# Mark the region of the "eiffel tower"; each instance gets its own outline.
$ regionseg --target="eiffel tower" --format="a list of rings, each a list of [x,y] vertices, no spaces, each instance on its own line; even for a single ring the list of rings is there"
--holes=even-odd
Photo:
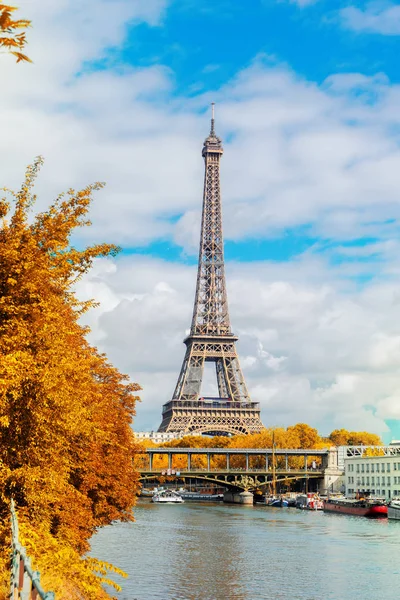
[[[201,233],[196,293],[190,334],[184,341],[187,348],[172,400],[163,406],[162,419],[159,431],[221,435],[259,432],[263,427],[260,417],[260,404],[251,401],[240,366],[235,344],[238,339],[231,331],[225,280],[220,183],[220,161],[223,151],[221,139],[216,136],[214,126],[214,104],[212,104],[211,132],[204,142],[202,153],[205,163],[205,173]],[[219,398],[199,398],[205,362],[215,362]]]

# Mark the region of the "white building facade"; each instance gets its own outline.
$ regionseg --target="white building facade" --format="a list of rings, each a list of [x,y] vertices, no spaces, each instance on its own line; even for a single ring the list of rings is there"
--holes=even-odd
[[[400,497],[400,446],[386,446],[388,447],[374,448],[373,451],[379,456],[368,456],[367,448],[357,447],[360,450],[352,456],[347,455],[344,460],[346,495],[348,497],[355,497],[357,493],[368,493],[372,496],[381,497],[389,500],[395,497]]]
[[[180,439],[185,436],[181,433],[169,432],[165,432],[152,431],[148,432],[134,432],[135,437],[137,441],[141,442],[147,440],[157,444],[162,444],[176,439]]]

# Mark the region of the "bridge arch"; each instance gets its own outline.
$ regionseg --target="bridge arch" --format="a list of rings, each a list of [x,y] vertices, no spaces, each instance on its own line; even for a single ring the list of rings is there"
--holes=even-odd
[[[167,476],[169,482],[176,480],[181,480],[185,481],[191,479],[199,480],[218,485],[232,491],[237,490],[255,491],[257,489],[263,489],[272,484],[272,478],[271,474],[249,474],[245,472],[243,473],[228,476],[224,475],[205,473],[181,473],[178,475]],[[292,476],[282,475],[275,478],[276,484],[292,481],[304,480],[305,474],[290,475]],[[140,481],[158,480],[166,477],[159,473],[147,474],[140,476]],[[308,478],[310,480],[317,477],[315,475]]]
[[[201,427],[194,425],[192,427],[188,426],[188,432],[190,433],[202,435],[205,434],[211,434],[213,435],[218,434],[225,435],[230,434],[234,435],[243,434],[248,434],[250,433],[248,429],[242,425],[228,424],[224,425],[213,425],[211,428],[209,424]]]

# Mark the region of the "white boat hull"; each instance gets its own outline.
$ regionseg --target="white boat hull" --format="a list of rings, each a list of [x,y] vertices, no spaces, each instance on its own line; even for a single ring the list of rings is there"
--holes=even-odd
[[[152,502],[157,503],[180,504],[184,502],[183,498],[175,491],[167,490],[163,490],[163,491],[155,493],[152,498]]]
[[[389,519],[393,519],[400,520],[400,503],[396,503],[395,505],[391,504],[388,505],[388,517]]]
[[[152,502],[157,503],[166,503],[171,504],[179,503],[179,504],[184,502],[185,501],[181,498],[182,499],[176,499],[158,498],[158,499],[153,497],[152,500]]]

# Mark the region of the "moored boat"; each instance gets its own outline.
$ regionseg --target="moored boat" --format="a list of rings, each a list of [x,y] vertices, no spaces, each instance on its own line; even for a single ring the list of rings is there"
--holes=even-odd
[[[320,497],[318,493],[310,492],[306,494],[301,494],[297,496],[295,504],[296,508],[307,510],[323,510],[323,502]]]
[[[351,499],[343,497],[344,498],[329,498],[323,502],[323,508],[324,512],[331,512],[356,516],[372,517],[379,518],[384,518],[388,516],[388,507],[383,501],[371,499]]]
[[[393,519],[400,520],[400,498],[396,498],[391,500],[391,501],[388,505],[388,517],[389,519]]]
[[[155,493],[152,497],[151,501],[155,503],[183,503],[184,501],[180,494],[172,490],[163,490]]]
[[[267,503],[268,506],[275,507],[288,507],[289,504],[287,499],[283,497],[279,497],[281,498],[271,498]]]
[[[180,492],[181,496],[184,500],[205,501],[223,501],[223,494],[202,493],[183,491],[185,492]]]

